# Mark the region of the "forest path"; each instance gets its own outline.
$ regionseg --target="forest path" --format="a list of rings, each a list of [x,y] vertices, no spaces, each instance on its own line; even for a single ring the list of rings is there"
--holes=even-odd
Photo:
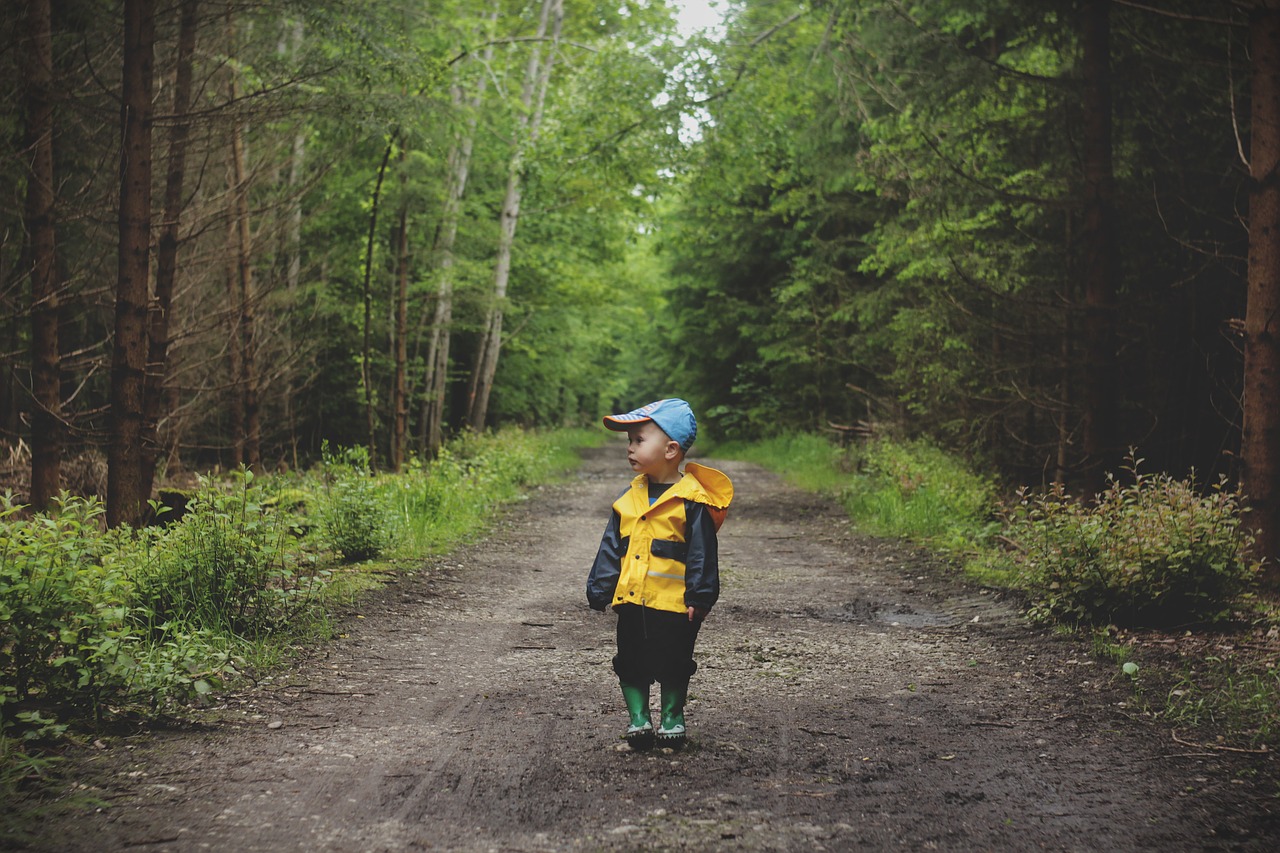
[[[498,521],[488,538],[370,596],[344,624],[344,636],[274,683],[234,697],[212,725],[115,743],[86,764],[84,782],[112,807],[67,815],[46,825],[39,850],[306,851],[650,849],[831,850],[866,849],[1096,850],[1277,849],[1273,769],[1257,758],[1186,748],[1160,729],[1131,722],[1108,684],[1113,665],[1090,660],[1079,644],[1027,626],[1010,607],[937,577],[908,548],[853,535],[839,508],[749,464],[724,463],[738,494],[721,537],[725,592],[701,634],[689,712],[691,744],[684,752],[632,753],[618,741],[626,719],[612,671],[613,617],[587,610],[582,587],[611,503],[629,478],[620,448],[591,451],[570,483],[541,489]]]

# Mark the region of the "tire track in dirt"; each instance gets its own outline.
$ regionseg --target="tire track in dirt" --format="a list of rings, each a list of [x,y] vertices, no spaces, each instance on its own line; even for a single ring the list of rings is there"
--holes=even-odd
[[[629,478],[618,447],[589,453],[579,474],[567,485],[541,489],[498,521],[488,538],[370,596],[344,624],[345,636],[272,684],[231,698],[214,723],[120,743],[81,762],[86,784],[112,807],[69,812],[49,827],[36,849],[198,851],[598,850],[613,849],[1272,850],[1280,837],[1273,815],[1276,776],[1269,760],[1173,749],[1166,732],[1133,722],[1105,668],[1076,643],[1027,626],[1007,604],[939,577],[927,558],[901,546],[854,536],[837,506],[789,488],[755,467],[726,462],[739,494],[721,539],[725,594],[701,636],[689,710],[691,744],[683,753],[630,754],[618,739],[626,720],[612,673],[613,619],[586,610],[582,585],[610,504]]]

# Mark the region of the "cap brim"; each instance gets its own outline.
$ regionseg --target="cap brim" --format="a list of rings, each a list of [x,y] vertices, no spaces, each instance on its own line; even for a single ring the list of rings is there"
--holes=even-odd
[[[615,431],[624,431],[629,427],[652,421],[653,419],[647,416],[633,417],[626,415],[612,415],[603,417],[603,422],[606,428]]]

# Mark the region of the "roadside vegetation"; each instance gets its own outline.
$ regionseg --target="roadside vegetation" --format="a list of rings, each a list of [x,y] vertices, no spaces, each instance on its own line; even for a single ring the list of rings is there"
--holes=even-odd
[[[507,428],[497,433],[468,434],[447,445],[434,462],[415,462],[399,475],[373,474],[364,449],[326,450],[323,463],[306,473],[256,476],[245,470],[203,481],[194,493],[169,496],[178,508],[153,504],[158,523],[141,529],[104,528],[101,502],[63,495],[49,512],[29,515],[7,497],[0,499],[0,792],[6,797],[47,774],[58,745],[92,737],[114,725],[179,713],[206,695],[278,666],[292,651],[330,636],[334,613],[359,593],[479,533],[500,505],[519,499],[529,487],[552,479],[577,464],[576,449],[599,439],[585,429],[535,433]]]
[[[1093,502],[1076,501],[1057,488],[1002,493],[996,479],[927,442],[879,439],[842,448],[818,435],[790,434],[752,443],[718,445],[716,454],[759,463],[781,473],[798,486],[839,498],[861,532],[905,539],[942,554],[971,582],[1015,592],[1026,603],[1029,616],[1087,639],[1095,656],[1114,663],[1113,679],[1131,686],[1139,712],[1184,731],[1196,730],[1216,748],[1266,752],[1280,734],[1280,605],[1257,592],[1260,566],[1248,557],[1252,541],[1240,496],[1221,481],[1209,484],[1143,472],[1141,459],[1131,457]]]

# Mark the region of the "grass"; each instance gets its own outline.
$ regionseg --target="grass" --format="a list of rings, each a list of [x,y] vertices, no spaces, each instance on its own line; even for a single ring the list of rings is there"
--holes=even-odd
[[[729,443],[716,446],[715,454],[755,463],[779,473],[799,488],[828,495],[842,502],[858,529],[872,535],[907,539],[928,546],[960,562],[988,547],[999,526],[994,520],[997,506],[994,478],[977,473],[968,466],[929,443],[882,440],[841,449],[817,434],[789,434],[752,443]]]
[[[791,433],[757,442],[728,442],[715,445],[714,453],[719,456],[751,462],[781,474],[791,483],[804,490],[836,496],[852,482],[856,456],[849,451],[839,448],[820,436],[802,433]]]

